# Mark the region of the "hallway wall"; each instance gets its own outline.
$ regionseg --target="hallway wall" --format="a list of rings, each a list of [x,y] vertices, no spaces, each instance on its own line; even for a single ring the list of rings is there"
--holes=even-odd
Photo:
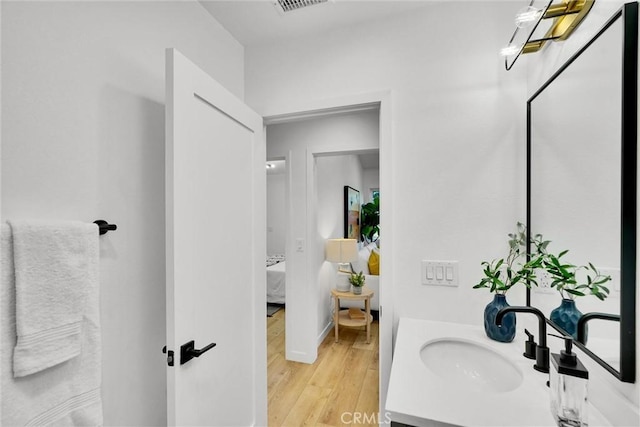
[[[286,172],[275,174],[267,174],[267,255],[280,254],[285,254],[285,241],[287,228],[286,215],[285,184],[286,184]]]
[[[317,282],[317,305],[318,315],[317,334],[320,340],[326,330],[332,326],[333,316],[333,308],[330,290],[335,287],[337,271],[337,265],[326,261],[324,248],[328,239],[344,237],[344,185],[348,186],[359,191],[361,199],[363,195],[363,172],[358,156],[351,154],[344,155],[320,156],[315,157],[315,168],[317,209],[315,214],[317,222],[316,240],[318,269]]]

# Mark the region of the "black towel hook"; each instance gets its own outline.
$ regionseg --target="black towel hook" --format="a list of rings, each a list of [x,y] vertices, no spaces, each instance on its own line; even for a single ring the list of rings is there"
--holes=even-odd
[[[99,234],[101,235],[105,234],[109,231],[113,231],[117,230],[117,225],[115,224],[109,224],[107,221],[103,220],[97,220],[93,222],[98,225],[99,229]]]

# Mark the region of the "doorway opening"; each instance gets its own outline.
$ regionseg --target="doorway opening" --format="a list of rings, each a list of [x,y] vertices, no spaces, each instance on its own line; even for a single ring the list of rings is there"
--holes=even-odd
[[[267,185],[266,194],[266,220],[267,228],[266,239],[267,253],[266,266],[267,270],[266,285],[267,316],[271,317],[279,311],[283,309],[286,302],[285,295],[286,254],[285,247],[287,228],[286,203],[286,180],[287,164],[285,159],[269,159],[266,163],[266,181]]]
[[[364,330],[341,331],[339,343],[334,343],[330,290],[335,286],[335,266],[324,260],[324,246],[327,238],[342,237],[344,216],[343,189],[346,184],[360,189],[363,203],[369,202],[372,189],[380,190],[379,174],[380,104],[372,104],[365,108],[318,113],[270,124],[267,119],[267,161],[285,159],[285,172],[280,180],[285,182],[285,215],[288,228],[285,233],[286,284],[285,309],[268,319],[268,392],[270,425],[278,425],[288,416],[288,423],[310,410],[318,416],[324,416],[314,421],[329,420],[338,407],[323,405],[316,395],[312,400],[321,406],[311,409],[306,397],[314,394],[321,382],[326,397],[343,390],[339,387],[333,389],[339,382],[338,377],[353,370],[345,369],[345,361],[339,362],[331,369],[326,367],[335,363],[325,359],[325,355],[335,353],[334,348],[341,347],[342,356],[375,354],[375,369],[369,369],[370,364],[362,360],[359,366],[367,367],[356,382],[362,386],[365,376],[367,384],[361,393],[352,392],[357,399],[350,404],[362,403],[362,399],[375,402],[373,414],[378,412],[378,323],[372,329],[372,341],[367,344],[363,338]],[[275,222],[267,218],[267,234],[276,232]],[[375,176],[375,182],[365,182],[364,176]],[[270,404],[275,400],[279,403],[276,408]],[[339,397],[336,402],[350,402]],[[349,338],[352,349],[346,350]],[[318,380],[323,375],[327,375],[326,380]],[[376,166],[370,166],[374,157]],[[283,404],[287,412],[282,414]],[[365,346],[369,353],[363,353]]]

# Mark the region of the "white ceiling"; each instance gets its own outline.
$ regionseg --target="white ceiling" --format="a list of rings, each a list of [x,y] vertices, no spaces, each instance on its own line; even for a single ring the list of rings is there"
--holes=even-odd
[[[436,1],[432,0],[334,0],[285,13],[279,12],[274,4],[275,0],[199,0],[207,11],[237,39],[245,47],[275,42],[298,37],[326,33],[337,28],[342,28],[365,22],[386,19],[396,15],[405,14],[419,8],[424,8]]]
[[[274,6],[275,0],[199,0],[206,10],[244,46],[253,46],[316,34],[326,33],[332,30],[370,21],[388,19],[397,15],[408,13],[419,8],[423,8],[437,0],[330,0],[326,3],[311,6],[291,12],[283,13]],[[359,156],[363,169],[379,169],[379,153],[366,153]],[[268,174],[284,173],[285,161],[268,161],[275,167],[267,169]]]

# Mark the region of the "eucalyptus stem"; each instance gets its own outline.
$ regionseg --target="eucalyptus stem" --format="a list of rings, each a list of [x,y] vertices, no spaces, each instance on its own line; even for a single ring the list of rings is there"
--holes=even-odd
[[[528,286],[532,280],[535,284],[535,278],[534,269],[539,267],[539,260],[535,262],[530,262],[522,249],[526,246],[526,226],[518,221],[516,233],[512,233],[508,234],[509,251],[506,258],[495,259],[490,262],[485,261],[480,264],[484,266],[483,270],[485,277],[473,288],[489,288],[490,292],[500,294],[505,294],[513,286],[521,282]],[[503,279],[503,273],[507,276]]]

